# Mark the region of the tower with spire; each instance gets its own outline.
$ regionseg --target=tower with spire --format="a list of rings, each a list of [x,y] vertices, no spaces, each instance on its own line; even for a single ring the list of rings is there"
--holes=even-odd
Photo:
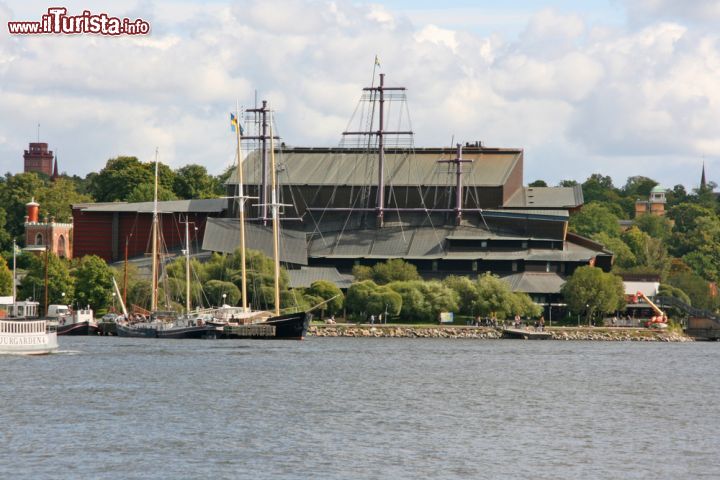
[[[703,161],[701,178],[700,183],[700,190],[703,191],[707,188],[706,180],[705,165]]]
[[[53,168],[54,156],[52,151],[48,150],[48,143],[35,142],[29,144],[29,149],[24,151],[24,172],[36,172],[45,174],[49,177],[53,175]]]

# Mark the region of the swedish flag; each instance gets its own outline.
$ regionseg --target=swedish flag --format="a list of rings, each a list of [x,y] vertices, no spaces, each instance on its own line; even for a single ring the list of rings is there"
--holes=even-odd
[[[231,113],[230,115],[231,131],[235,133],[238,128],[241,135],[244,134],[242,126],[239,124],[238,119],[235,115]]]

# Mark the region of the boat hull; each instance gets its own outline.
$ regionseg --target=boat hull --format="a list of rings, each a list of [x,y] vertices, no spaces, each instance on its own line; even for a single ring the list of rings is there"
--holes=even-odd
[[[222,332],[218,331],[218,338],[251,339],[275,339],[302,340],[306,335],[310,324],[311,314],[304,312],[298,312],[269,318],[265,321],[248,325],[230,326],[225,326],[222,330]]]
[[[43,355],[55,352],[58,348],[57,334],[53,327],[49,327],[46,322],[42,321],[0,321],[0,354],[21,355]]]
[[[204,326],[190,326],[186,327],[180,327],[157,330],[157,338],[180,339],[195,339],[206,338],[208,335],[208,327]]]
[[[126,325],[116,324],[116,333],[118,337],[139,338],[157,338],[157,329],[153,326],[144,326]]]
[[[79,336],[88,335],[97,335],[99,331],[98,325],[87,321],[82,322],[78,322],[66,325],[62,325],[58,326],[57,331],[57,335],[75,335]]]

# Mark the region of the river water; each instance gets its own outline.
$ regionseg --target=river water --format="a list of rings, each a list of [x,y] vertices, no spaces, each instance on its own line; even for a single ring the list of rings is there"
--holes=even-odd
[[[0,479],[192,479],[196,478],[231,479],[465,479],[635,479],[720,478],[720,343],[541,342],[489,340],[311,338],[303,342],[155,340],[102,337],[61,337],[61,353],[39,358],[0,357]]]

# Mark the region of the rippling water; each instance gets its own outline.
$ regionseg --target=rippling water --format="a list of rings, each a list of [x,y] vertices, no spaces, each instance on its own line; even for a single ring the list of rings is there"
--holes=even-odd
[[[642,479],[716,478],[720,477],[720,375],[720,343],[673,344],[323,338],[311,338],[303,342],[146,340],[99,337],[61,337],[61,353],[41,358],[1,357],[2,385],[0,392],[0,478],[186,479],[195,478],[262,479],[433,478]]]

